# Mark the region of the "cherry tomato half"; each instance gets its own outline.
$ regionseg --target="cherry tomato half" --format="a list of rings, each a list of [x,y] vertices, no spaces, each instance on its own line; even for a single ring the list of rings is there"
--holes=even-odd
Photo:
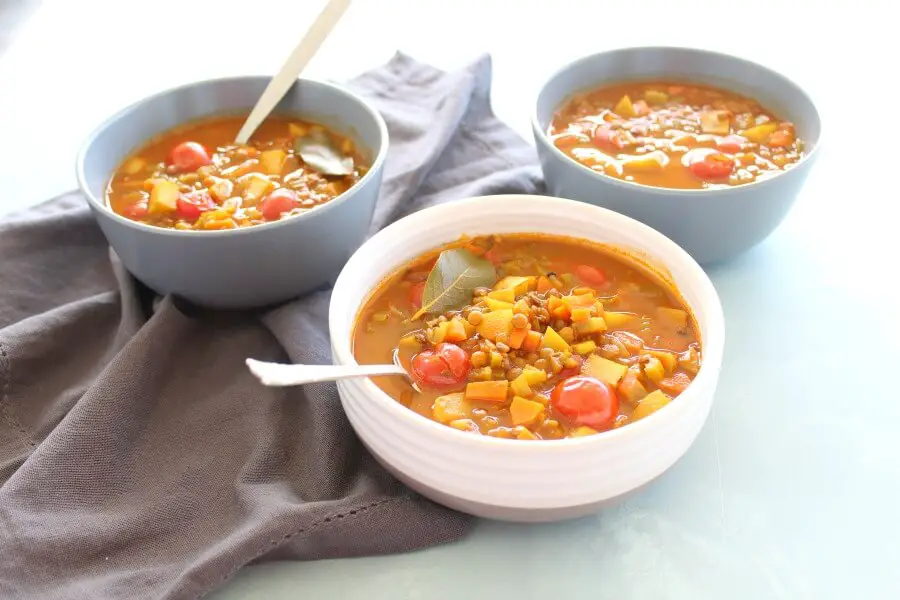
[[[725,154],[714,152],[706,154],[695,154],[690,163],[689,169],[697,177],[704,180],[719,180],[728,177],[732,172],[736,164],[735,160],[731,157]]]
[[[557,384],[551,395],[552,406],[561,414],[571,419],[578,425],[585,425],[599,431],[606,429],[612,426],[619,410],[619,400],[613,388],[608,384],[596,378],[578,375],[567,379]]]
[[[434,350],[425,350],[415,355],[412,360],[411,367],[411,375],[418,384],[424,387],[444,387],[456,385],[465,380],[469,367],[469,356],[467,352],[454,344],[442,343],[436,346]]]
[[[579,280],[588,286],[600,288],[606,283],[607,279],[605,272],[598,268],[588,265],[578,265],[575,269],[575,274]]]
[[[298,205],[298,200],[297,195],[294,191],[284,188],[279,188],[268,195],[264,198],[260,206],[260,210],[266,220],[273,221],[279,219],[283,213],[293,209]]]
[[[409,302],[415,310],[421,309],[424,290],[426,284],[425,280],[412,285],[409,290],[408,295]]]
[[[188,141],[179,144],[172,149],[169,159],[170,164],[174,165],[178,170],[187,172],[195,170],[204,165],[210,164],[211,160],[210,156],[206,149],[200,144],[196,142]]]
[[[176,202],[178,215],[186,219],[196,219],[204,212],[217,208],[218,206],[210,196],[208,192],[198,190],[180,194]]]

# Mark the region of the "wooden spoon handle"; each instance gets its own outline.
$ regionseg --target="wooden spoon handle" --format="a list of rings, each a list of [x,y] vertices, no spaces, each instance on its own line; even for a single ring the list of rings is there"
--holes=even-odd
[[[329,0],[309,30],[288,58],[277,75],[273,77],[242,127],[234,141],[238,144],[245,144],[253,133],[274,108],[293,84],[348,8],[351,0]]]
[[[381,375],[407,375],[406,371],[398,365],[360,365],[356,366],[283,364],[259,361],[252,359],[246,359],[246,363],[251,372],[266,386],[275,387],[289,386],[330,381],[347,378],[376,376]]]

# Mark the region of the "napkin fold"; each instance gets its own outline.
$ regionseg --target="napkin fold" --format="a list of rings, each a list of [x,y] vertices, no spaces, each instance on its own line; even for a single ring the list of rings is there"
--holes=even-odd
[[[315,559],[401,552],[456,540],[469,530],[471,519],[423,499],[391,478],[361,446],[344,415],[333,383],[278,389],[260,387],[243,366],[244,357],[321,364],[331,362],[326,318],[330,291],[316,293],[269,311],[228,314],[184,310],[167,298],[155,303],[152,293],[128,275],[111,253],[80,194],[72,192],[0,222],[0,598],[62,600],[109,598],[190,599],[201,597],[250,562],[275,559]],[[358,77],[347,85],[373,102],[387,121],[391,142],[381,197],[374,218],[372,232],[415,210],[473,195],[540,191],[540,178],[532,148],[493,116],[490,107],[491,62],[487,56],[461,71],[446,73],[398,53],[388,64]]]

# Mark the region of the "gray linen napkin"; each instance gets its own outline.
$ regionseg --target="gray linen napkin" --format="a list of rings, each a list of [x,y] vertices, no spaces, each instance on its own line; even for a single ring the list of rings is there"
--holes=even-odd
[[[420,498],[391,478],[366,452],[351,431],[332,383],[285,389],[264,389],[249,376],[241,361],[247,356],[315,364],[330,362],[327,325],[328,292],[320,292],[265,313],[221,314],[184,310],[167,298],[154,309],[150,294],[113,260],[81,197],[74,192],[0,222],[0,597],[6,599],[199,598],[252,561],[275,559],[313,559],[406,551],[458,539],[468,531],[470,519]],[[459,73],[445,73],[399,54],[385,66],[356,78],[350,85],[378,105],[388,123],[392,145],[373,231],[417,209],[475,194],[539,191],[540,183],[531,147],[492,116],[489,104],[491,65],[487,56]]]

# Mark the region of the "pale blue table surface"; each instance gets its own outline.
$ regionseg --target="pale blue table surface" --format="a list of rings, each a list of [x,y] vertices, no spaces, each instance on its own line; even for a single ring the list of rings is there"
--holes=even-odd
[[[779,2],[734,3],[645,1],[638,4],[558,1],[420,2],[358,0],[310,67],[310,76],[343,79],[385,61],[397,48],[446,68],[459,67],[482,52],[493,54],[495,71],[493,103],[498,115],[527,137],[530,102],[544,76],[567,60],[608,47],[645,44],[695,45],[736,53],[774,66],[806,87],[818,102],[826,128],[823,151],[795,209],[775,234],[743,258],[709,271],[723,302],[727,324],[726,357],[711,419],[684,459],[643,493],[623,505],[574,522],[536,526],[482,522],[460,543],[399,556],[253,566],[209,597],[215,600],[356,597],[372,600],[406,598],[555,598],[793,600],[900,598],[900,349],[900,306],[898,232],[897,152],[877,136],[888,130],[896,141],[897,79],[883,70],[889,57],[900,56],[899,37],[877,3]],[[138,36],[124,3],[4,0],[0,6],[0,215],[22,208],[74,187],[73,158],[81,139],[110,111],[160,88],[205,77],[274,71],[323,2],[232,2],[156,0],[141,16]],[[245,35],[255,27],[266,27],[266,44],[250,44],[244,53],[218,60],[185,60],[176,42],[150,43],[171,22],[165,14],[176,9],[203,32]]]

